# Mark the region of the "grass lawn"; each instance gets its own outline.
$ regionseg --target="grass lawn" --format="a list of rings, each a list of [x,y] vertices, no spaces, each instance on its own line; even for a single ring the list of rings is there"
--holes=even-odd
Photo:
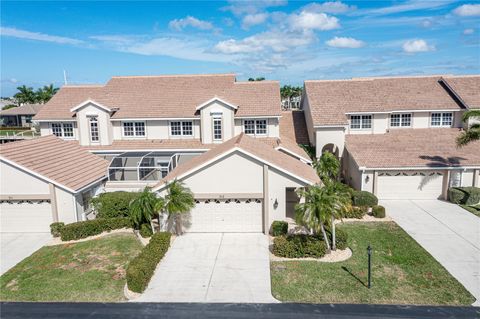
[[[25,259],[0,277],[0,301],[101,301],[108,302],[124,300],[123,289],[126,281],[125,272],[128,262],[139,253],[142,247],[133,234],[113,234],[109,236],[89,241],[72,244],[44,247]]]
[[[303,261],[271,262],[272,292],[274,297],[282,301],[316,303],[358,303],[391,304],[469,305],[475,301],[474,297],[458,282],[429,254],[398,226],[393,222],[362,223],[356,222],[339,226],[349,234],[348,243],[353,252],[353,256],[347,261],[335,263],[322,263],[314,261]],[[367,257],[366,248],[370,243],[373,249],[372,262],[372,289],[367,289]]]
[[[478,205],[469,205],[471,206],[465,205],[459,205],[459,206],[473,214],[479,217],[480,217],[480,204],[476,204]]]
[[[8,135],[11,136],[16,134],[18,133],[25,132],[27,132],[23,134],[26,136],[32,136],[34,132],[29,129],[25,130],[24,128],[23,130],[21,129],[15,130],[11,129],[13,130],[0,130],[0,136],[4,136]]]

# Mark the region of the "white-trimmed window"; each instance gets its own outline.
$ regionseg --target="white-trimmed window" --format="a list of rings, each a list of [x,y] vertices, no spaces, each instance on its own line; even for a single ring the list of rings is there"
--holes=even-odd
[[[53,134],[59,137],[68,138],[73,138],[74,136],[73,123],[51,123],[52,134]]]
[[[404,113],[402,114],[392,114],[390,118],[390,127],[410,127],[411,125],[411,120],[412,116],[411,113]]]
[[[213,120],[213,140],[217,141],[222,140],[222,118],[220,117],[214,117]]]
[[[431,126],[438,127],[443,126],[448,127],[452,126],[453,122],[453,113],[451,112],[436,112],[431,114]]]
[[[173,136],[193,136],[193,122],[191,121],[171,121],[170,124],[170,135]]]
[[[126,137],[145,137],[145,122],[123,122],[123,135]]]
[[[99,142],[99,135],[98,122],[98,118],[96,117],[91,117],[89,118],[90,134],[90,141],[93,142]]]
[[[244,133],[250,135],[266,135],[267,133],[267,120],[265,119],[261,119],[253,120],[255,119],[244,120],[243,125],[244,123]]]
[[[350,118],[350,128],[353,129],[370,129],[372,126],[372,115],[351,115]]]

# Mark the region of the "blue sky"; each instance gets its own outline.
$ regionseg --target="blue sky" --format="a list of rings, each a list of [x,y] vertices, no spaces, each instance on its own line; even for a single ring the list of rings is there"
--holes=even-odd
[[[480,2],[439,0],[423,1],[304,1],[267,0],[257,1],[126,2],[100,1],[41,2],[1,1],[1,96],[11,96],[21,84],[37,87],[51,83],[61,87],[63,83],[63,70],[67,70],[68,84],[105,83],[112,75],[137,75],[215,73],[236,72],[239,80],[260,76],[270,79],[280,80],[282,84],[300,85],[304,79],[330,79],[371,76],[427,74],[463,74],[480,73]]]

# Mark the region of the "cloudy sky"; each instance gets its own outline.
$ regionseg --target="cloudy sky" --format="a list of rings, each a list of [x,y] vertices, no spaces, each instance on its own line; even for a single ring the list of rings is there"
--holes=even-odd
[[[440,0],[420,1],[352,1],[308,2],[277,0],[258,1],[128,2],[99,1],[95,2],[47,2],[1,1],[1,96],[10,96],[20,84],[36,87],[51,83],[61,87],[63,83],[63,70],[66,70],[68,82],[72,84],[103,83],[114,75],[136,75],[214,73],[236,72],[239,80],[258,76],[279,80],[284,84],[300,85],[304,79],[329,79],[371,76],[429,74],[461,74],[480,73],[480,2]]]

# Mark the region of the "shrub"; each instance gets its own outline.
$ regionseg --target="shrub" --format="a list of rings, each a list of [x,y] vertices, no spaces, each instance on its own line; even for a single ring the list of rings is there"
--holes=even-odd
[[[132,200],[138,197],[140,193],[136,192],[131,192],[119,191],[117,192],[113,192],[103,193],[96,197],[91,200],[92,204],[94,208],[97,213],[96,218],[104,218],[129,217],[129,205]]]
[[[361,219],[366,215],[368,211],[368,207],[364,206],[360,207],[353,206],[353,207],[344,213],[342,217],[345,218],[350,218]]]
[[[476,187],[453,187],[449,189],[449,201],[456,204],[469,205],[474,205],[480,203],[480,188]]]
[[[132,260],[127,267],[126,276],[128,289],[134,292],[140,293],[145,290],[154,272],[156,267],[167,251],[170,245],[171,234],[167,232],[159,232],[161,233],[156,233],[151,237],[150,241],[142,250],[139,255]]]
[[[153,233],[152,229],[150,224],[147,224],[145,223],[141,225],[140,228],[139,232],[142,237],[144,238],[151,237]]]
[[[62,222],[55,222],[50,225],[50,230],[53,237],[60,237],[62,228],[66,225]]]
[[[373,194],[369,192],[365,191],[355,191],[352,198],[353,204],[355,206],[364,206],[371,207],[378,204],[378,198]]]
[[[384,218],[385,216],[385,208],[383,206],[379,205],[374,205],[372,208],[372,215],[377,218]]]
[[[291,235],[287,236],[279,236],[274,239],[273,250],[274,255],[282,257],[291,258],[297,258],[310,257],[319,258],[324,256],[326,252],[326,247],[325,243],[319,236],[303,235]]]
[[[76,240],[81,239],[100,234],[105,231],[110,231],[116,229],[126,228],[130,228],[133,226],[130,218],[122,217],[116,218],[100,218],[92,220],[79,222],[68,224],[61,228],[60,233],[62,241]]]
[[[288,223],[284,221],[273,221],[272,225],[271,226],[271,234],[274,236],[286,235],[288,231]]]
[[[340,228],[336,227],[335,230],[336,243],[337,249],[341,250],[346,249],[348,245],[347,240],[348,242],[348,236],[346,232]],[[326,232],[331,244],[332,238],[332,233],[330,228],[326,228]]]

